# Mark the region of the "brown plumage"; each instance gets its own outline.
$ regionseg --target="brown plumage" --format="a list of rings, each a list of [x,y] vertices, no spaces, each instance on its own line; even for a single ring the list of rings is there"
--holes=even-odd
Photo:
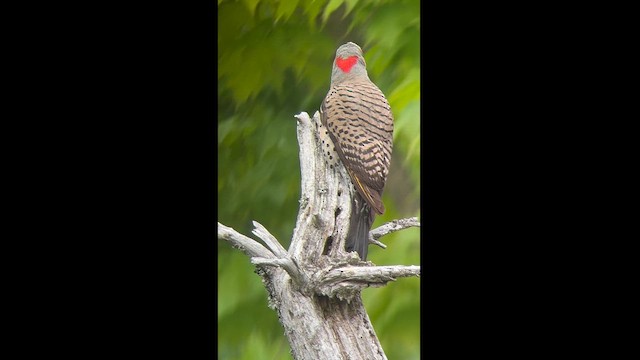
[[[334,62],[330,89],[321,106],[321,128],[318,129],[329,163],[333,164],[339,159],[347,170],[357,193],[353,201],[354,211],[346,245],[348,251],[357,251],[362,260],[366,259],[368,247],[368,234],[376,213],[381,215],[385,210],[381,197],[388,174],[392,149],[393,117],[388,102],[377,86],[370,81],[366,69],[366,64],[359,46],[350,42],[338,48]]]

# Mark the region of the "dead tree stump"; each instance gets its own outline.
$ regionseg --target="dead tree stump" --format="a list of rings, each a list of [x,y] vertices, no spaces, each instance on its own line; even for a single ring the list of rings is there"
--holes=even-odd
[[[287,251],[262,225],[254,221],[253,234],[262,240],[266,246],[223,225],[218,222],[218,237],[228,241],[250,257],[269,294],[269,307],[276,310],[289,342],[294,360],[336,359],[365,360],[387,359],[379,342],[360,297],[361,289],[372,286],[381,286],[400,277],[420,276],[420,266],[374,266],[370,261],[361,261],[356,252],[346,253],[344,246],[351,214],[351,199],[355,191],[343,166],[332,169],[326,166],[316,134],[316,124],[320,122],[318,111],[312,119],[304,112],[298,115],[297,134],[300,150],[301,184],[300,206],[291,244]],[[385,234],[420,224],[416,218],[394,220],[370,232],[370,242],[385,247],[377,239]]]

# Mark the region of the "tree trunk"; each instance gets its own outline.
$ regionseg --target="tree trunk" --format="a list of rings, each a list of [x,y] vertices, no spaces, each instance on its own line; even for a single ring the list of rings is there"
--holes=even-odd
[[[386,358],[361,300],[360,293],[363,288],[374,286],[383,286],[399,277],[420,276],[420,266],[374,266],[370,261],[361,261],[356,252],[346,253],[345,244],[351,213],[351,198],[355,192],[345,168],[341,166],[331,169],[327,167],[316,135],[317,125],[320,121],[318,111],[312,119],[304,112],[296,116],[298,120],[297,132],[300,149],[301,181],[300,207],[290,247],[288,251],[261,225],[255,221],[253,233],[263,241],[267,247],[223,225],[218,222],[218,238],[227,240],[250,256],[269,294],[269,307],[276,310],[289,342],[294,360],[335,359],[372,360]],[[376,240],[385,234],[412,226],[420,226],[416,218],[395,220],[371,231],[370,242],[385,247]]]

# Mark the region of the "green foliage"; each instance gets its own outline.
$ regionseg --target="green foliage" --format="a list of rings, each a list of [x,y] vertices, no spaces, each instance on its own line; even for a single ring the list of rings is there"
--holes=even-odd
[[[246,235],[251,235],[251,220],[259,221],[287,246],[293,231],[298,208],[300,178],[295,114],[305,110],[312,115],[318,108],[329,87],[332,61],[338,46],[348,41],[354,41],[363,47],[370,77],[388,97],[395,118],[394,151],[390,174],[383,199],[388,212],[376,219],[374,227],[392,219],[419,215],[419,131],[420,97],[419,0],[290,0],[218,0],[218,148],[218,167],[219,221]],[[291,359],[288,343],[274,311],[268,308],[266,291],[246,256],[224,242],[219,242],[218,333],[219,359]],[[402,279],[385,287],[363,291],[363,302],[389,359],[417,359],[419,355],[419,279]],[[369,259],[378,265],[419,264],[419,229],[411,229],[389,235],[382,240],[389,246],[386,251],[371,245]]]

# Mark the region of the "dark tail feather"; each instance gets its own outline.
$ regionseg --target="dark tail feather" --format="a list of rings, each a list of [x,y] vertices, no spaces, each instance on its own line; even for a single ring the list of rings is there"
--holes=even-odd
[[[375,218],[375,213],[359,195],[355,195],[352,205],[352,214],[350,222],[350,226],[346,241],[346,252],[357,251],[362,261],[366,260],[369,242],[368,239],[371,226]]]

